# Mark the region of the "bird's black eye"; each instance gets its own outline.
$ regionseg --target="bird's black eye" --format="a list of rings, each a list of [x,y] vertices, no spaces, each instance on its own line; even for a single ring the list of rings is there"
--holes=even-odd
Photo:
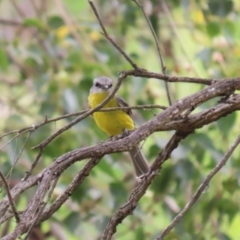
[[[96,82],[98,83],[95,83],[96,88],[97,87],[100,87],[101,86],[100,83]]]
[[[112,84],[109,84],[109,88],[113,87],[112,86]]]

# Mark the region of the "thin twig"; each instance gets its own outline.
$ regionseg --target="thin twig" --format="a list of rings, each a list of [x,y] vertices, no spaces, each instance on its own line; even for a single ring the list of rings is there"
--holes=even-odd
[[[233,152],[240,143],[240,134],[233,144],[229,149],[222,159],[207,176],[200,185],[194,194],[191,199],[185,206],[183,209],[173,220],[163,231],[161,234],[156,240],[163,240],[164,238],[173,228],[185,215],[188,211],[200,197],[205,189],[207,186],[208,188],[209,183],[211,180],[217,173],[226,163]]]
[[[33,124],[32,126],[23,128],[23,129],[11,131],[12,132],[8,132],[0,136],[0,139],[8,135],[10,135],[16,133],[20,133],[25,132],[23,133],[30,131],[34,131],[38,129],[40,127],[44,125],[49,123],[58,121],[59,120],[63,120],[63,119],[72,117],[82,115],[82,114],[87,112],[89,110],[85,110],[81,111],[74,113],[63,115],[62,116],[50,119],[48,119],[45,117],[44,121],[43,121],[40,123],[35,125]]]
[[[9,143],[10,145],[10,142],[19,137],[19,136],[24,134],[25,133],[29,132],[27,128],[26,130],[24,127],[23,131],[19,132],[19,130],[15,130],[11,132],[4,134],[1,136],[0,135],[0,139],[4,137],[13,133],[17,133],[18,134],[13,137],[6,143],[2,146],[1,145],[0,151],[5,148]]]
[[[76,175],[72,181],[60,196],[56,199],[54,203],[45,210],[42,215],[41,221],[43,221],[47,219],[61,207],[61,206],[69,197],[78,186],[83,183],[83,182],[89,175],[91,171],[100,161],[103,156],[99,156],[101,157],[95,157],[89,160],[86,164],[77,175]]]
[[[14,162],[12,167],[14,167],[17,162],[21,156],[23,151],[24,150],[27,143],[30,138],[30,137],[32,133],[32,131],[30,131],[24,142],[22,147],[19,153]]]
[[[103,32],[103,34],[108,41],[118,50],[131,65],[135,70],[139,69],[139,68],[132,60],[124,51],[108,34],[108,33],[105,28],[105,27],[97,10],[92,0],[88,0],[88,1],[90,5],[93,10],[94,13],[97,18]]]
[[[0,24],[5,25],[19,26],[23,26],[24,24],[21,22],[10,19],[0,19]]]
[[[40,146],[39,151],[35,159],[31,165],[31,166],[30,170],[26,171],[24,178],[21,180],[24,181],[31,175],[33,170],[36,166],[38,162],[41,157],[43,152],[43,147],[42,149]]]
[[[85,113],[90,110],[84,110],[74,113],[62,115],[62,116],[50,119],[46,119],[45,117],[45,120],[38,124],[32,125],[33,126],[23,128],[19,130],[14,130],[10,132],[8,132],[2,135],[0,135],[0,139],[6,136],[16,133],[20,133],[24,132],[25,133],[29,131],[34,131],[38,129],[40,127],[44,125],[49,123],[54,122],[68,118],[81,115]],[[163,110],[167,109],[167,107],[162,105],[148,104],[146,105],[141,105],[125,107],[120,107],[108,108],[100,109],[96,112],[105,112],[123,110],[129,110],[138,109],[142,110],[149,109],[163,109]],[[17,137],[19,136],[15,136],[15,138]],[[1,147],[0,151],[2,149]]]
[[[2,224],[13,217],[14,217],[14,214],[12,210],[11,210],[9,211],[8,211],[0,217],[0,227],[1,225]],[[17,211],[18,215],[21,215],[23,212],[24,211]]]
[[[194,83],[199,84],[210,85],[215,81],[222,81],[229,80],[240,79],[239,77],[234,78],[230,79],[221,79],[205,78],[184,77],[182,77],[166,75],[159,73],[151,72],[144,70],[139,69],[137,70],[131,70],[125,71],[123,72],[129,76],[133,76],[149,78],[154,78],[162,80],[169,82],[188,83]]]
[[[20,218],[17,211],[15,204],[10,191],[8,184],[2,172],[0,170],[0,177],[2,180],[4,184],[7,194],[11,207],[17,223],[21,222],[20,221]]]
[[[159,44],[158,42],[159,42],[158,38],[148,17],[145,12],[143,5],[141,4],[136,0],[131,0],[137,5],[138,5],[142,12],[149,27],[151,32],[154,39],[157,50],[160,63],[161,71],[162,69],[162,74],[166,75],[166,65],[165,67],[163,59]],[[171,106],[172,104],[169,88],[168,84],[169,83],[165,82],[165,87],[167,95],[169,105]]]
[[[141,109],[141,110],[150,109],[160,109],[164,110],[168,108],[167,107],[162,105],[148,104],[146,105],[141,105],[126,107],[120,107],[106,108],[98,110],[97,112],[107,112],[111,111],[126,110]]]
[[[169,105],[172,105],[172,103],[170,95],[169,87],[168,82],[164,81],[166,82],[164,82],[167,95]]]
[[[18,155],[14,161],[9,172],[8,171],[7,177],[12,174],[12,172],[14,168],[14,167],[17,163],[22,154],[23,150],[24,150],[27,143],[32,133],[31,131],[30,131],[25,141],[24,142],[22,147]]]
[[[193,68],[197,76],[201,76],[201,75],[198,71],[198,70],[193,63],[193,61],[190,56],[189,56],[187,48],[186,50],[186,45],[187,44],[183,43],[182,39],[183,39],[178,32],[178,28],[177,28],[175,23],[173,19],[166,3],[165,0],[161,0],[160,2],[163,10],[166,14],[170,25],[172,30],[177,39],[177,41],[182,49],[183,53],[184,53],[186,58]]]
[[[158,52],[158,55],[161,67],[162,73],[165,74],[166,66],[165,67],[163,59],[159,44],[158,43],[158,38],[148,17],[146,14],[142,4],[140,4],[137,0],[133,0],[133,2],[134,2],[138,5],[142,12],[149,27],[155,42],[156,47]]]

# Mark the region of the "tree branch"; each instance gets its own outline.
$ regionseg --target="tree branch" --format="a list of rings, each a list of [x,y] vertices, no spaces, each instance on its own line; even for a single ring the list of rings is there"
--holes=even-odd
[[[131,70],[125,71],[123,72],[129,76],[143,77],[148,78],[153,78],[163,80],[169,82],[173,82],[190,83],[195,83],[199,84],[210,85],[215,81],[219,81],[219,80],[207,78],[203,78],[185,77],[171,76],[159,73],[151,72],[139,69],[137,70]],[[229,79],[230,80],[236,79],[236,80],[240,79],[238,76],[237,78]],[[229,80],[227,79],[220,79],[223,80]]]
[[[88,0],[89,3],[99,23],[103,32],[103,34],[108,41],[120,52],[123,56],[131,65],[134,69],[139,69],[139,68],[132,60],[124,51],[108,34],[105,27],[97,10],[92,0]]]
[[[159,41],[157,36],[149,19],[144,10],[144,8],[142,4],[141,4],[136,0],[131,0],[134,2],[138,5],[142,12],[148,25],[153,37],[157,50],[160,63],[161,71],[162,69],[162,74],[164,74],[165,76],[166,70],[166,65],[165,67],[162,55],[158,41]],[[170,96],[169,87],[167,82],[165,82],[165,87],[167,95],[169,105],[172,105],[171,97]]]
[[[61,195],[57,198],[53,204],[44,211],[41,218],[38,223],[39,223],[47,219],[54,214],[69,197],[78,186],[82,184],[84,180],[88,177],[91,171],[100,161],[103,156],[101,156],[99,157],[90,159],[80,172],[76,175],[72,181]]]
[[[54,122],[68,118],[81,115],[90,110],[88,109],[81,111],[63,115],[61,116],[49,119],[46,116],[45,118],[42,122],[37,124],[33,124],[32,126],[23,128],[18,130],[14,130],[6,133],[2,135],[0,135],[0,139],[9,135],[16,133],[20,134],[21,133],[25,133],[31,131],[35,131],[39,128],[46,124]],[[123,110],[132,110],[137,109],[141,110],[152,109],[163,109],[163,110],[167,109],[167,107],[162,105],[151,104],[147,104],[145,105],[140,105],[124,107],[104,108],[102,108],[96,111],[97,112],[105,112]],[[4,145],[4,146],[0,148],[0,150],[4,148],[7,145]],[[20,136],[18,135],[13,138]]]
[[[129,198],[124,205],[119,208],[112,216],[109,221],[105,229],[101,239],[107,240],[111,240],[113,235],[116,231],[116,229],[117,225],[121,223],[128,215],[132,214],[133,211],[136,207],[138,202],[145,193],[147,189],[156,175],[157,175],[164,161],[166,161],[169,157],[172,151],[177,147],[179,143],[186,135],[181,135],[181,137],[177,131],[159,154],[158,156],[152,165],[149,173],[143,176],[143,178],[141,181],[132,192]]]
[[[10,204],[14,215],[17,223],[19,223],[20,219],[20,218],[17,211],[16,207],[11,194],[8,184],[2,172],[0,170],[0,178],[1,178],[6,190],[8,198]]]
[[[27,189],[39,183],[38,188],[28,206],[23,213],[21,218],[22,220],[14,231],[15,232],[7,236],[19,236],[26,231],[27,227],[33,223],[37,210],[41,204],[42,200],[47,192],[52,183],[52,181],[71,165],[78,161],[88,158],[100,159],[103,155],[115,152],[129,151],[133,147],[156,131],[168,128],[172,124],[172,129],[177,129],[177,132],[153,164],[151,168],[151,172],[145,176],[144,180],[138,185],[140,189],[131,196],[132,206],[124,205],[124,211],[133,210],[142,195],[144,190],[151,182],[161,165],[163,160],[167,159],[172,149],[174,149],[181,139],[185,137],[197,128],[210,123],[221,117],[234,111],[234,109],[240,108],[240,99],[239,95],[234,95],[225,101],[220,103],[213,109],[205,110],[197,114],[193,114],[183,118],[185,111],[196,107],[208,100],[223,95],[230,95],[236,89],[240,87],[240,80],[234,80],[230,81],[218,81],[198,92],[192,95],[178,101],[134,131],[128,136],[122,139],[107,141],[94,146],[80,148],[67,153],[54,160],[51,165],[46,168],[36,176],[28,178],[26,181],[20,182],[10,191],[13,199]],[[4,198],[0,203],[0,215],[6,211],[10,204],[8,198]],[[39,222],[53,214],[54,206],[52,210],[46,209],[38,220]],[[57,201],[55,207],[59,208],[66,198],[66,192],[58,203]],[[107,227],[106,232],[107,236],[111,235],[111,230]],[[206,117],[197,119],[197,115]],[[96,164],[93,159],[90,164]],[[114,226],[119,223],[114,220]],[[126,218],[125,212],[122,217]],[[122,218],[119,214],[118,219]],[[195,123],[192,122],[195,118]]]

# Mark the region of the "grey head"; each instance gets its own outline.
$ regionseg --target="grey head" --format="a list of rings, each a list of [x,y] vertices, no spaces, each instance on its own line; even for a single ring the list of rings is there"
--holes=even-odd
[[[110,92],[112,89],[112,80],[109,78],[104,76],[100,76],[98,77],[93,80],[93,84],[90,90],[90,93],[108,92]]]

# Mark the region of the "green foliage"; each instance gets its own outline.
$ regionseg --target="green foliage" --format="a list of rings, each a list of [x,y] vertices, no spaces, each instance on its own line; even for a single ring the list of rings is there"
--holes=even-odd
[[[2,29],[0,35],[0,135],[15,130],[31,126],[50,118],[88,109],[87,96],[93,80],[96,76],[105,75],[115,79],[120,71],[130,69],[130,65],[108,41],[102,36],[100,27],[87,1],[63,1],[65,14],[62,13],[61,7],[45,1],[43,9],[36,13],[33,5],[15,1],[24,12],[23,16],[8,0],[2,0],[0,4],[0,14],[6,19],[13,21],[18,20],[15,25],[0,22]],[[159,1],[146,1],[146,8],[151,22],[158,36],[168,75],[174,75],[217,78],[229,78],[239,76],[239,60],[240,16],[236,13],[240,10],[237,0],[182,1],[172,0],[166,2],[173,20],[172,25],[169,15],[163,11]],[[208,126],[203,127],[183,141],[168,160],[131,217],[127,218],[117,229],[116,239],[154,239],[169,224],[176,214],[189,200],[203,179],[218,162],[239,133],[240,115],[238,111]],[[110,217],[127,199],[135,184],[132,167],[126,153],[116,153],[103,158],[84,183],[74,192],[65,205],[60,208],[48,222],[58,224],[68,239],[98,239]],[[240,210],[239,206],[240,160],[238,148],[222,171],[217,174],[198,202],[169,235],[165,239],[239,239]],[[131,1],[116,1],[100,0],[98,6],[103,21],[110,34],[116,41],[140,67],[160,73],[159,60],[151,33],[139,8]],[[11,187],[18,183],[30,167],[37,154],[32,148],[72,120],[74,117],[48,124],[32,132],[26,144],[28,133],[24,133],[10,142],[15,133],[0,139],[0,157],[1,171],[6,175],[10,172],[7,178]],[[76,125],[56,139],[44,150],[44,154],[32,174],[37,174],[59,156],[69,151],[82,147],[96,144],[107,139],[106,135],[97,128],[92,118],[89,117]],[[154,104],[167,105],[167,99],[163,84],[159,80],[128,77],[119,92],[131,105],[144,104]],[[168,141],[172,133],[159,132],[152,135],[143,145],[142,150],[150,162],[154,161],[160,151]],[[65,171],[58,182],[51,201],[58,197],[82,168],[85,162],[79,162]],[[173,101],[187,96],[201,89],[198,85],[178,83],[169,85]],[[160,109],[146,110],[134,111],[133,117],[138,127],[159,113]],[[31,190],[16,201],[18,209],[24,209],[35,191]],[[214,105],[218,99],[198,107],[196,112]],[[1,189],[0,200],[5,196],[4,188]],[[48,230],[43,222],[42,230],[45,234]],[[10,221],[11,228],[15,225]]]
[[[232,10],[233,12],[233,1],[231,0],[225,0],[219,1],[213,0],[209,0],[208,2],[208,6],[211,13],[211,14],[216,15],[220,17],[226,17]]]

